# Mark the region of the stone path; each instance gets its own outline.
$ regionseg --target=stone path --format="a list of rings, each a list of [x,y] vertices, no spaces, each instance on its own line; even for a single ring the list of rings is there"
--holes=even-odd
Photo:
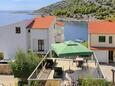
[[[15,86],[19,86],[17,85],[18,79],[14,78],[14,76],[10,75],[0,75],[0,82],[0,86],[2,86],[1,84],[3,84],[3,86]]]
[[[112,81],[112,74],[111,69],[115,69],[115,66],[107,65],[100,65],[100,67],[104,76],[107,81]]]

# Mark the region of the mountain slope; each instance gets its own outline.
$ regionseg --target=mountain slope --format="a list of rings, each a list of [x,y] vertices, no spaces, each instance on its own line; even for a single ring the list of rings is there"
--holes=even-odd
[[[68,1],[63,0],[63,1],[52,4],[49,6],[44,7],[33,12],[37,13],[46,14],[48,13],[49,15],[55,8],[55,10],[58,9],[64,8],[68,6],[69,6],[70,3],[66,2]]]
[[[84,0],[62,0],[62,1],[52,4],[48,6],[42,8],[35,11],[33,12],[38,13],[39,12],[40,13],[44,13],[42,14],[46,13],[50,13],[54,10],[61,9],[63,9],[70,6],[74,5],[79,2],[83,3],[81,2]]]
[[[77,19],[88,18],[104,19],[113,18],[115,17],[115,1],[113,0],[63,0],[59,2],[58,2],[46,7],[44,7],[35,11],[35,13],[46,14],[50,14],[62,17],[77,18]]]

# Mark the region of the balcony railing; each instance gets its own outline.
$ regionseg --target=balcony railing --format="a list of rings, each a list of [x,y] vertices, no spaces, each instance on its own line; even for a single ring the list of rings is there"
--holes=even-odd
[[[95,54],[96,53],[93,54],[95,61],[95,65],[96,63],[97,70],[99,77],[100,78],[101,78],[105,79],[104,74],[103,74],[101,69],[100,66],[99,62]]]

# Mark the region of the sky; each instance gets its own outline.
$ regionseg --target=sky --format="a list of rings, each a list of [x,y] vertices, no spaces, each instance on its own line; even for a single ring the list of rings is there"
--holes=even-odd
[[[51,4],[62,0],[0,0],[0,10],[35,10],[40,8]]]

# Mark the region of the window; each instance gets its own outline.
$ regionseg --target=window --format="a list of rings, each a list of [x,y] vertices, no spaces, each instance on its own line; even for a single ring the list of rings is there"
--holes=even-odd
[[[106,41],[106,37],[104,36],[99,36],[99,42],[105,42]]]
[[[30,32],[30,29],[27,31]]]
[[[16,27],[16,33],[19,33],[17,34],[21,33],[21,28],[20,27]]]
[[[38,40],[38,51],[44,51],[44,40]]]
[[[111,45],[112,41],[112,36],[109,36],[109,42]]]

